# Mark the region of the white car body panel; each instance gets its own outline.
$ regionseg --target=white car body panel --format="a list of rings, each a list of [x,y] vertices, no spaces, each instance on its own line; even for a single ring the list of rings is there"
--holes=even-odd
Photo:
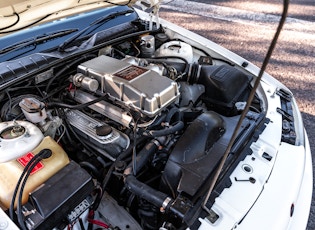
[[[281,142],[282,124],[282,115],[277,112],[277,108],[281,107],[280,96],[275,93],[279,87],[289,91],[286,87],[266,73],[265,73],[257,94],[264,99],[263,103],[265,112],[269,122],[257,140],[251,144],[252,154],[248,156],[242,161],[238,165],[230,176],[232,185],[224,190],[216,199],[211,209],[220,217],[213,225],[207,218],[198,218],[201,223],[199,230],[208,230],[212,229],[223,230],[236,228],[246,230],[255,229],[259,230],[272,229],[286,229],[291,230],[302,229],[306,227],[312,194],[312,165],[310,149],[306,133],[303,138],[297,139],[297,144],[293,145]],[[259,68],[236,54],[192,32],[152,15],[136,9],[140,17],[149,21],[154,20],[163,26],[170,37],[180,39],[205,50],[215,57],[225,59],[236,64],[236,68],[256,76],[259,72]],[[13,223],[1,209],[0,212],[0,229],[16,229]],[[300,129],[302,122],[300,113],[296,112],[295,116],[296,128]],[[245,180],[250,177],[254,178],[256,182],[240,181],[235,180]],[[265,153],[272,157],[271,160],[267,160],[263,155]],[[246,68],[241,67],[244,61],[249,62]],[[292,216],[289,215],[293,203],[294,211]],[[151,1],[152,5],[156,5],[158,1]],[[244,167],[249,167],[251,171],[244,170]],[[18,0],[13,2],[19,4]],[[4,13],[0,9],[0,14]],[[305,143],[301,143],[304,139]]]
[[[281,106],[279,97],[276,93],[278,86],[289,91],[286,87],[265,72],[261,83],[262,89],[258,93],[263,92],[266,99],[267,112],[266,117],[270,119],[270,122],[257,141],[250,146],[253,151],[253,155],[248,157],[240,163],[230,177],[233,184],[230,188],[225,189],[222,193],[216,200],[212,208],[220,217],[213,225],[208,219],[199,219],[202,224],[199,229],[203,230],[210,229],[232,229],[234,228],[248,230],[253,228],[258,229],[302,229],[306,227],[312,194],[312,180],[313,182],[310,148],[308,142],[303,146],[295,146],[281,142],[282,116],[278,113],[276,109]],[[161,25],[168,30],[170,36],[184,40],[189,40],[194,46],[198,47],[209,48],[208,52],[215,52],[214,56],[218,55],[240,66],[246,60],[234,53],[192,32],[162,19],[158,19]],[[249,62],[245,70],[257,76],[259,71],[258,67]],[[250,176],[254,177],[257,181],[254,185],[249,182],[236,182],[234,178],[247,178]],[[254,169],[251,174],[245,172],[242,168],[245,165],[249,165]],[[295,205],[295,215],[290,218],[290,209],[293,202]],[[272,156],[272,161],[268,161],[261,155],[265,152]],[[300,123],[301,121],[301,116],[299,112],[295,116]],[[139,12],[140,16],[145,16]],[[254,162],[251,157],[255,157]],[[288,194],[283,192],[288,190]]]

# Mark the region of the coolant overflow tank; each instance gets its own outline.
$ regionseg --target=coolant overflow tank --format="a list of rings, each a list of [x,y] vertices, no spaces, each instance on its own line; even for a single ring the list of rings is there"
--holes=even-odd
[[[160,57],[169,57],[169,56],[173,57],[177,57],[184,58],[188,63],[192,63],[193,61],[193,51],[192,46],[184,42],[180,41],[169,41],[171,42],[164,43],[160,48],[156,50],[155,55],[155,56]]]
[[[49,149],[52,151],[52,155],[49,158],[41,160],[35,167],[31,173],[26,183],[22,199],[23,205],[28,199],[28,194],[34,190],[62,168],[69,163],[69,159],[67,155],[63,149],[50,137],[45,137],[37,147],[31,151],[25,153],[21,156],[13,160],[0,164],[0,207],[5,210],[10,207],[12,196],[19,178],[23,171],[27,163],[37,154],[44,149]]]

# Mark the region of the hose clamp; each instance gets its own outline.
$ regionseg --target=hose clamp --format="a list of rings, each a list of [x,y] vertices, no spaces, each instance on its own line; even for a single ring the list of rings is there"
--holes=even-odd
[[[162,206],[160,209],[161,212],[165,212],[165,211],[169,204],[172,200],[170,197],[168,197],[163,201]]]

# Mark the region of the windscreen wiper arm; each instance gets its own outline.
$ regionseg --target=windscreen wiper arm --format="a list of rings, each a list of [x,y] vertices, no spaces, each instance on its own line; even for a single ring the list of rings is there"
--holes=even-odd
[[[74,32],[78,31],[78,29],[68,29],[66,30],[61,30],[48,33],[27,39],[14,44],[6,47],[0,50],[0,55],[6,54],[17,50],[31,45],[35,45],[60,37],[65,36]]]
[[[94,25],[102,24],[118,17],[121,16],[135,12],[132,10],[124,10],[126,11],[121,11],[115,12],[105,16],[99,18],[91,23],[90,25],[83,29],[79,32],[65,41],[60,45],[59,46],[58,51],[62,52],[63,51],[74,41],[78,38]]]

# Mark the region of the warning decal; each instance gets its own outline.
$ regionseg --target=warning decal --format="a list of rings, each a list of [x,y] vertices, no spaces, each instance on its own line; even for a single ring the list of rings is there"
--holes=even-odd
[[[35,155],[31,152],[28,153],[21,157],[16,160],[19,162],[24,168],[34,156]],[[33,169],[31,172],[31,175],[35,173],[44,167],[44,164],[41,162],[39,162]]]

